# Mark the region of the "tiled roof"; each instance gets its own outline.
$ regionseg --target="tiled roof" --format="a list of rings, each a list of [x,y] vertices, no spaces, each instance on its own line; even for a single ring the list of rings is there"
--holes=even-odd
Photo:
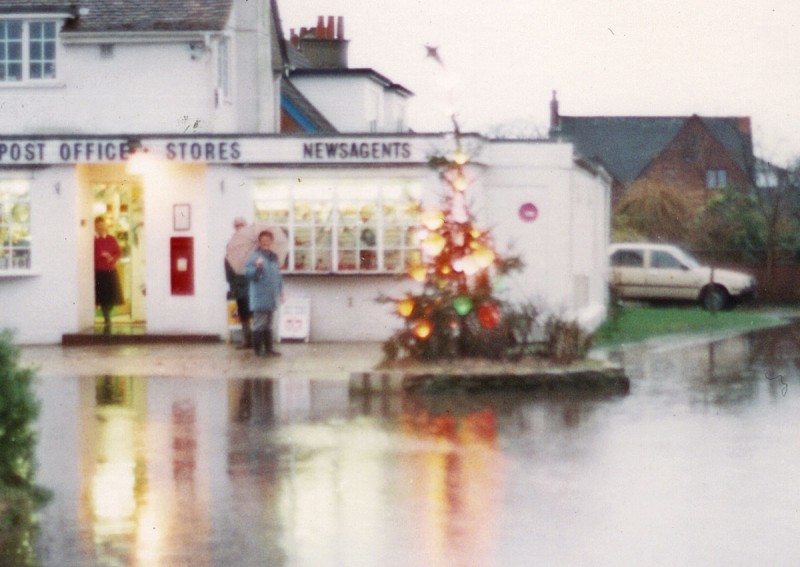
[[[0,0],[0,13],[27,12],[51,12],[55,10],[66,10],[77,16],[66,24],[65,31],[74,32],[155,31],[215,31],[223,29],[227,22],[230,13],[233,0],[23,0]]]
[[[327,134],[337,133],[336,129],[324,116],[287,78],[282,78],[281,83],[281,109],[286,112],[308,133]]]
[[[648,164],[671,142],[691,117],[593,117],[559,116],[560,128],[550,136],[574,143],[578,152],[588,158],[601,162],[614,177],[624,184],[628,184],[637,178]],[[742,131],[742,119],[735,117],[698,117],[714,138],[724,146],[745,172],[752,172],[752,141],[749,131]]]
[[[414,93],[402,85],[393,82],[383,75],[370,68],[347,68],[343,69],[335,68],[299,68],[294,69],[290,72],[291,76],[302,77],[321,77],[325,76],[340,77],[359,77],[371,79],[387,89],[394,90],[405,96],[413,96]]]

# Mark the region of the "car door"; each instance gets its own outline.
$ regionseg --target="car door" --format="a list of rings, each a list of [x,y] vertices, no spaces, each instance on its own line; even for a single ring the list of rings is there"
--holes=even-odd
[[[649,266],[646,275],[646,284],[649,290],[649,297],[662,299],[693,300],[697,298],[699,291],[697,274],[684,265],[677,256],[666,250],[650,250]]]
[[[636,247],[617,248],[610,256],[610,283],[621,298],[637,298],[646,297],[645,249]]]

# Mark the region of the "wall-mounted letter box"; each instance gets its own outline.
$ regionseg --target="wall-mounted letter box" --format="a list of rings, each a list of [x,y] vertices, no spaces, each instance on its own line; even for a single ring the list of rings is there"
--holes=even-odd
[[[194,295],[194,274],[193,241],[193,237],[172,237],[170,240],[170,268],[171,290],[171,295]]]

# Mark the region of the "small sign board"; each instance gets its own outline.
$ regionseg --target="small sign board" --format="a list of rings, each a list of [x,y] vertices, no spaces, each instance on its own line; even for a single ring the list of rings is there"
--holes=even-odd
[[[305,342],[309,342],[310,332],[310,307],[311,301],[309,297],[299,296],[287,296],[281,305],[278,314],[278,338],[280,341],[289,340],[301,340]]]
[[[526,202],[521,205],[518,210],[518,214],[520,218],[524,222],[534,222],[538,217],[539,213],[538,209],[535,204],[530,202]]]

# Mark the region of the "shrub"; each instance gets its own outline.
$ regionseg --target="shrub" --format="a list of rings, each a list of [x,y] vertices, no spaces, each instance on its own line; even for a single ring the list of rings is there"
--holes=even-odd
[[[545,356],[556,363],[567,364],[586,357],[592,342],[592,338],[576,321],[566,321],[552,315],[545,324],[545,333],[546,339]]]
[[[39,405],[33,394],[32,388],[33,370],[19,366],[19,352],[12,342],[11,332],[5,331],[0,334],[0,484],[15,488],[33,488],[34,468],[34,455],[36,438],[33,425],[39,411]]]
[[[33,370],[19,366],[19,350],[13,345],[11,332],[0,332],[0,541],[1,559],[11,563],[0,563],[18,566],[34,565],[32,541],[35,530],[34,510],[48,499],[49,493],[34,484],[35,469],[34,462],[36,437],[33,424],[39,413],[39,405],[32,390]]]

